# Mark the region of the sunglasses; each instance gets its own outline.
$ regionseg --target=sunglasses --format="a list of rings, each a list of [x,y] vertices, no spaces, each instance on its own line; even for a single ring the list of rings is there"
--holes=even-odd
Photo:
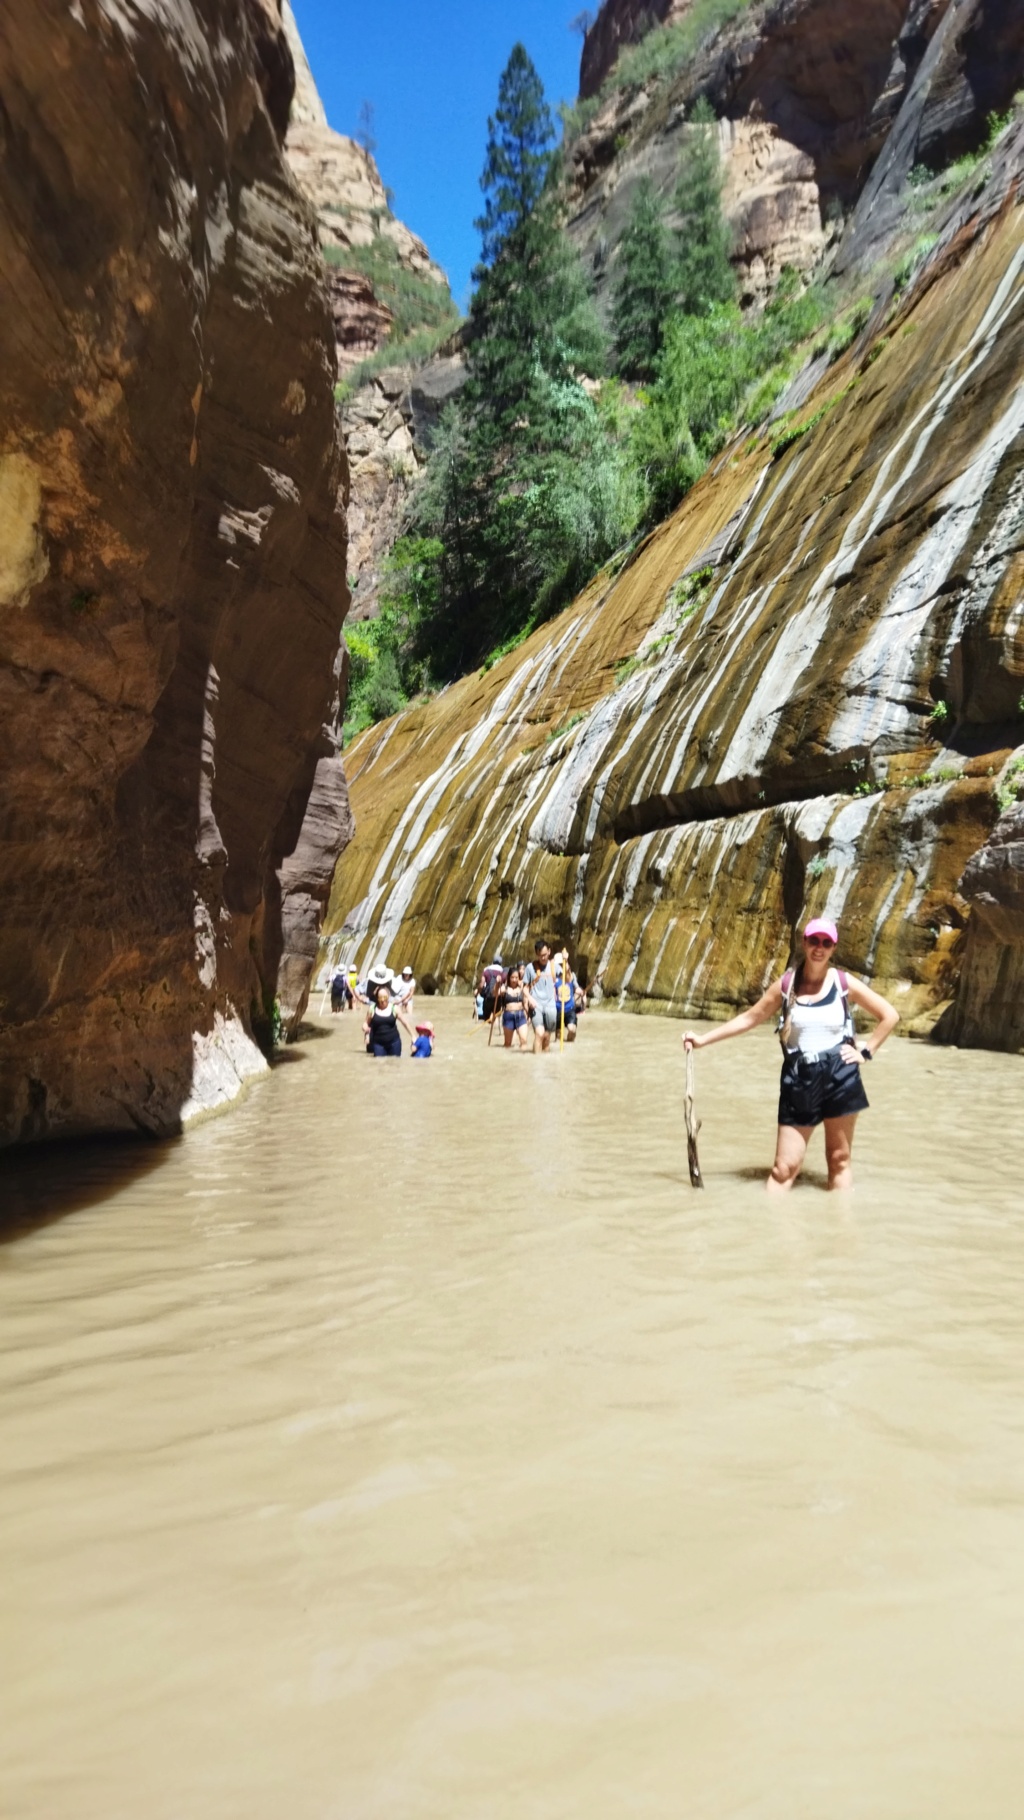
[[[836,946],[831,937],[815,935],[810,937],[805,938],[809,946],[816,947],[831,948]]]

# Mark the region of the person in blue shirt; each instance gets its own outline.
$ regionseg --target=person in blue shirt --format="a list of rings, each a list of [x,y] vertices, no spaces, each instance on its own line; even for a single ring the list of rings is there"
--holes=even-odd
[[[428,1022],[416,1024],[416,1036],[411,1049],[412,1059],[427,1059],[433,1055],[433,1047],[434,1033],[432,1024]]]

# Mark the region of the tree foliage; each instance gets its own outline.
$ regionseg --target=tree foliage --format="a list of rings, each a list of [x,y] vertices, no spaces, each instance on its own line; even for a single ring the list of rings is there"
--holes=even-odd
[[[676,285],[678,307],[683,315],[699,316],[735,300],[736,284],[730,260],[731,236],[722,208],[722,177],[716,119],[708,101],[702,96],[694,107],[682,153],[675,197],[680,222]]]
[[[649,177],[644,177],[634,193],[629,221],[619,245],[613,294],[612,320],[619,373],[630,380],[648,381],[653,378],[675,296],[675,276],[671,243],[664,219],[662,206]]]

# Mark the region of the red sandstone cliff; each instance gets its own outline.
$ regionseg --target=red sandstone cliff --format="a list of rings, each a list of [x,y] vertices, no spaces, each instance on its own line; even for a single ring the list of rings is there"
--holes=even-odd
[[[275,0],[117,0],[8,0],[0,16],[0,762],[4,895],[0,907],[0,1141],[133,1126],[161,1130],[231,1097],[263,1063],[251,1036],[282,987],[293,1017],[305,998],[300,958],[351,823],[334,734],[344,673],[340,630],[345,611],[344,461],[336,429],[334,339],[314,221],[281,156],[294,75]]]

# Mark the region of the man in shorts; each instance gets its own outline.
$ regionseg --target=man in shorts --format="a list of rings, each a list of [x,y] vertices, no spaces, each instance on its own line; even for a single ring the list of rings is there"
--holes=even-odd
[[[531,1019],[534,1035],[533,1052],[548,1051],[557,1020],[556,983],[551,963],[551,948],[545,940],[539,938],[535,944],[535,959],[525,970],[524,981],[529,997]]]

